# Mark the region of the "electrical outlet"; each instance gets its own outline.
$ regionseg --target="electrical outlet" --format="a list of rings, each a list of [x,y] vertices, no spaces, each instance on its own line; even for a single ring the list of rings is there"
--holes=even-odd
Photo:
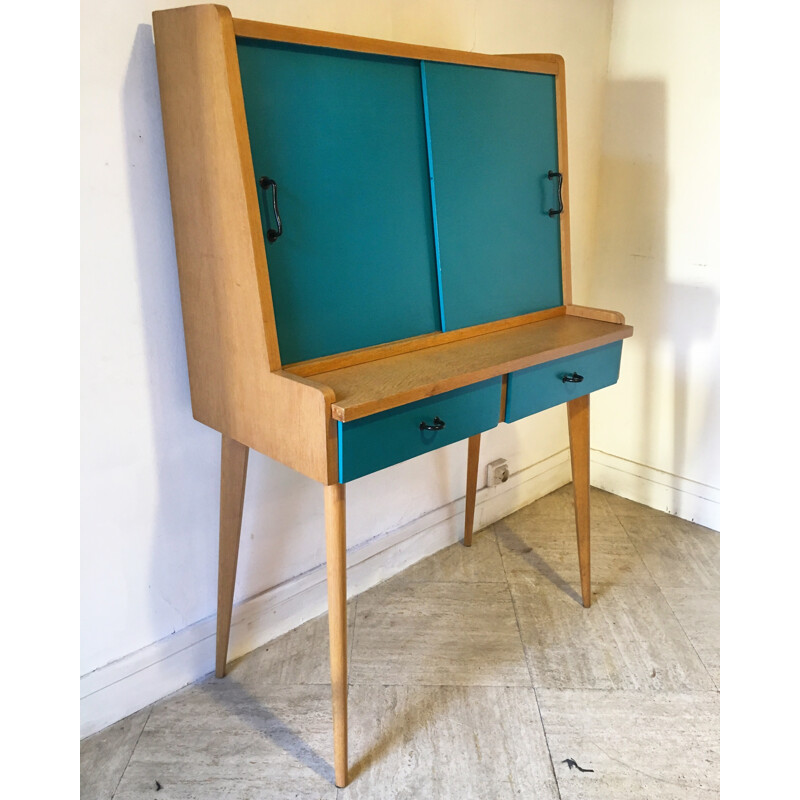
[[[492,487],[504,483],[509,479],[510,474],[507,459],[499,459],[492,462],[487,465],[487,486]]]

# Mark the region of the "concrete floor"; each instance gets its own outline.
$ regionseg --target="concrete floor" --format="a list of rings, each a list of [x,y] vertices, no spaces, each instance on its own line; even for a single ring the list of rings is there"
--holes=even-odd
[[[420,798],[535,798],[539,800],[686,800],[719,797],[719,533],[597,490],[592,490],[593,606],[581,608],[570,487],[565,487],[478,533],[469,549],[457,543],[350,601],[350,786],[338,791],[333,782],[326,616],[313,620],[234,663],[225,680],[205,679],[81,742],[81,800],[221,800],[296,798]]]

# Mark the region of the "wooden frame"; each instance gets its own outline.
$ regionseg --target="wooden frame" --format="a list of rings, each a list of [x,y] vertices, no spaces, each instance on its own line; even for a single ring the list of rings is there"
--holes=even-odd
[[[236,19],[222,6],[200,5],[152,13],[192,404],[194,417],[223,435],[221,496],[217,676],[225,671],[248,452],[251,447],[324,485],[327,546],[336,785],[347,783],[346,552],[345,487],[339,483],[337,422],[346,422],[501,375],[504,401],[508,373],[629,337],[633,333],[620,313],[572,305],[564,59],[554,54],[488,55],[413,45]],[[236,47],[236,36],[407,58],[555,75],[558,156],[564,206],[560,219],[563,306],[449,332],[430,334],[294,364],[281,363]],[[568,404],[583,602],[590,603],[588,482],[589,396]],[[480,434],[469,441],[464,544],[471,544],[480,442]]]
[[[528,55],[491,55],[389,41],[351,35],[319,31],[250,20],[232,19],[234,32],[237,36],[388,56],[402,58],[498,68],[556,75],[563,70],[563,57],[552,54]],[[227,10],[217,6],[222,13]]]
[[[502,339],[497,342],[496,363],[478,372],[468,370],[472,352],[480,347],[485,335],[562,317],[601,320],[619,326],[624,320],[571,304],[568,181],[565,134],[566,114],[563,58],[554,55],[488,56],[233,19],[225,7],[204,5],[153,13],[153,18],[189,370],[193,413],[197,420],[324,484],[336,483],[336,434],[329,421],[350,419],[536,363],[529,358],[514,358],[503,352]],[[556,77],[559,158],[563,175],[564,213],[561,218],[563,307],[445,333],[436,333],[283,367],[280,361],[270,287],[235,46],[236,35],[389,55],[552,74]],[[458,347],[466,339],[478,340],[464,349],[465,369],[446,384],[408,384],[403,391],[350,413],[339,401],[344,388],[326,383],[339,370],[426,350],[425,359],[432,365],[430,348]],[[631,335],[628,326],[611,329],[600,338],[579,334],[558,352],[563,356]],[[236,225],[219,226],[219,219],[236,220]],[[443,360],[450,360],[453,351],[440,350]],[[374,396],[383,393],[379,384],[371,389]],[[361,380],[377,370],[366,367]],[[270,422],[276,417],[285,421],[279,427]],[[195,102],[200,93],[211,102]]]

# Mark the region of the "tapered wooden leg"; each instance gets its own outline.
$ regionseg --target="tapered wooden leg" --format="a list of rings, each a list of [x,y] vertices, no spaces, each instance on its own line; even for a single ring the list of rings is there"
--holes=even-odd
[[[478,466],[480,447],[480,434],[468,438],[468,455],[466,485],[465,526],[463,544],[468,547],[472,544],[477,485]]]
[[[589,433],[590,429],[589,418],[589,394],[567,402],[574,499],[582,599],[584,607],[589,608],[591,604],[590,544],[589,458]]]
[[[343,788],[347,783],[348,750],[347,743],[347,659],[346,651],[347,635],[346,576],[346,508],[344,483],[325,486],[325,508],[330,655],[334,741],[334,769],[336,787]]]
[[[218,596],[216,650],[216,676],[221,678],[225,676],[240,537],[249,448],[235,440],[223,435],[222,440],[219,545]]]

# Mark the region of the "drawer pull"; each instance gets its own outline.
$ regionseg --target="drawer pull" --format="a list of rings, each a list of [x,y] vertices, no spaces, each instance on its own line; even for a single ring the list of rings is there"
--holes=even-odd
[[[259,185],[265,190],[271,187],[272,193],[272,204],[277,226],[277,230],[270,228],[267,232],[267,241],[273,244],[282,233],[282,225],[278,209],[277,194],[277,185],[275,181],[263,175],[259,180]]]
[[[583,376],[579,375],[577,372],[573,372],[572,375],[564,375],[562,378],[562,382],[565,383],[569,382],[572,383],[579,383],[584,380]]]
[[[445,422],[437,416],[435,416],[433,421],[433,425],[429,425],[423,421],[419,425],[420,430],[424,430],[435,431],[442,430],[445,426]]]
[[[559,172],[551,171],[548,172],[548,179],[553,181],[553,178],[557,178],[557,196],[559,207],[558,209],[550,209],[548,213],[550,217],[560,215],[564,210],[564,206],[562,196],[563,175]]]

